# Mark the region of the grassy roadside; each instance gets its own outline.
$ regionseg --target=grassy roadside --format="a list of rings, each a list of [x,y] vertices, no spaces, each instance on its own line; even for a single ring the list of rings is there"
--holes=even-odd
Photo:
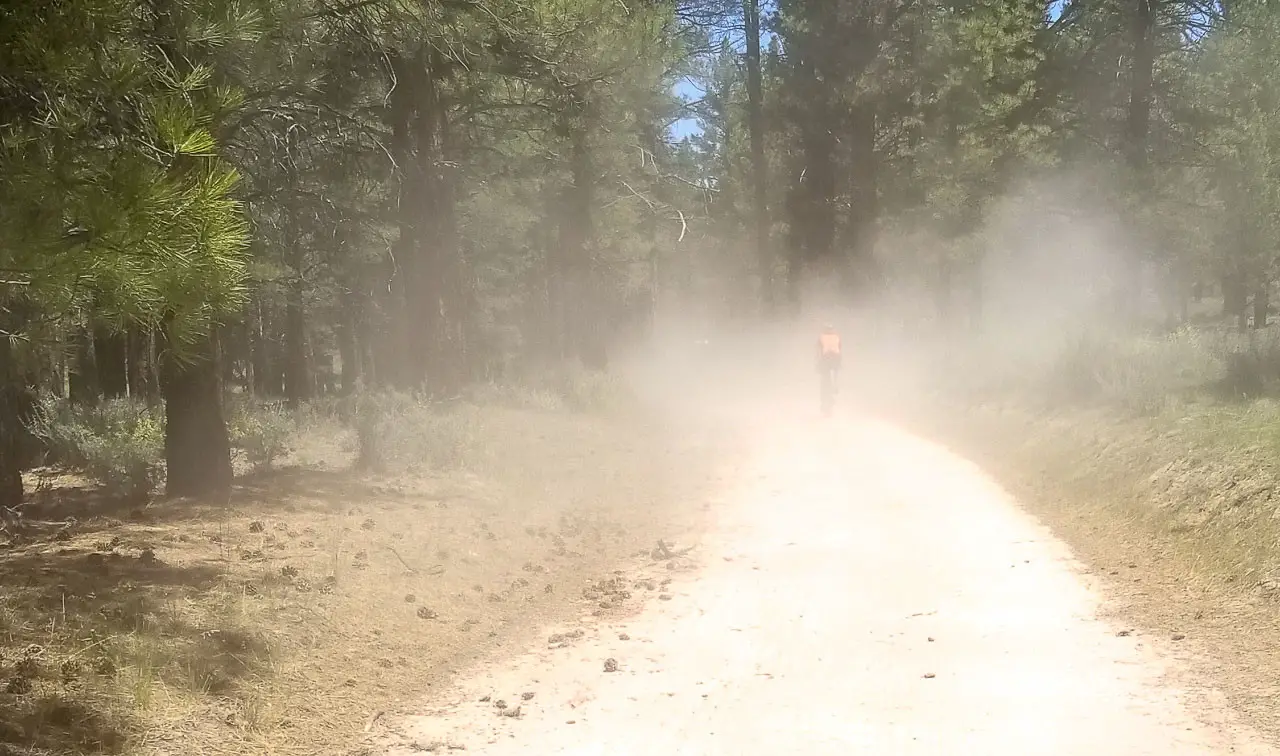
[[[1204,680],[1219,689],[1246,722],[1272,738],[1280,738],[1280,725],[1273,716],[1280,702],[1280,503],[1279,408],[1273,403],[1185,405],[1152,418],[1137,418],[1112,411],[938,401],[897,411],[918,431],[948,444],[983,467],[1023,502],[1025,507],[1065,540],[1091,571],[1107,579],[1115,620],[1176,642],[1178,652]],[[1196,679],[1179,682],[1196,688]]]
[[[370,722],[420,698],[468,663],[537,631],[542,625],[584,613],[623,611],[642,596],[584,599],[584,585],[603,578],[660,538],[683,541],[700,526],[699,498],[713,481],[714,441],[679,437],[624,413],[594,414],[467,404],[438,417],[404,416],[390,422],[426,426],[410,462],[373,473],[354,473],[355,432],[335,426],[311,426],[276,471],[246,475],[225,506],[176,501],[140,506],[119,505],[59,479],[33,531],[0,553],[0,754],[361,754],[359,743]]]

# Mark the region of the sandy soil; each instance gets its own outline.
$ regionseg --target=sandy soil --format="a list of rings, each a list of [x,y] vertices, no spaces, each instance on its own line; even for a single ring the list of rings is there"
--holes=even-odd
[[[1090,577],[1066,548],[975,467],[939,447],[878,422],[849,416],[832,418],[760,417],[727,487],[712,501],[710,529],[685,557],[646,559],[611,588],[654,596],[630,618],[583,616],[576,625],[547,628],[547,642],[505,662],[480,665],[420,708],[421,714],[396,723],[382,750],[387,756],[456,749],[485,754],[760,753],[1136,754],[1280,753],[1238,722],[1215,692],[1178,660],[1178,636],[1153,637],[1109,622],[1099,578]]]

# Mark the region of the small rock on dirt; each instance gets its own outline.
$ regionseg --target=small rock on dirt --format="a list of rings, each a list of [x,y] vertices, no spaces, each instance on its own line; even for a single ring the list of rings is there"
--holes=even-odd
[[[623,633],[618,636],[620,641],[628,641],[630,640],[630,636],[626,633]]]
[[[659,600],[666,601],[670,601],[673,597],[669,594],[664,593],[659,595]]]
[[[532,700],[535,696],[535,692],[525,692],[521,694],[522,701],[527,701]]]
[[[1172,635],[1172,641],[1179,641],[1184,640],[1186,636],[1181,633],[1176,633]]]
[[[419,607],[416,613],[420,619],[429,620],[438,618],[438,614],[433,610],[424,606],[423,607]]]
[[[249,524],[248,529],[250,533],[261,533],[265,531],[266,527],[264,523],[260,521],[254,521]]]
[[[1116,633],[1117,637],[1127,637],[1132,634],[1132,630],[1126,629],[1120,631]]]
[[[936,674],[931,672],[929,673],[925,673],[923,676],[924,679],[934,679],[936,676]]]
[[[606,673],[610,673],[617,672],[619,667],[617,661],[612,658],[604,660],[603,668]]]

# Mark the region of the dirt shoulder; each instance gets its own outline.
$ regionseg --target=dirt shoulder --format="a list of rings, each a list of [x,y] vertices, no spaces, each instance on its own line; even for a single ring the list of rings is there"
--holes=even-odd
[[[1280,701],[1280,612],[1275,579],[1280,557],[1280,521],[1275,497],[1280,468],[1265,436],[1254,432],[1250,412],[1228,408],[1205,408],[1158,420],[1120,420],[1102,411],[1047,412],[1009,406],[962,407],[937,403],[895,413],[921,432],[945,442],[986,469],[1022,501],[1026,508],[1059,535],[1110,588],[1108,610],[1117,622],[1135,627],[1135,631],[1177,640],[1174,646],[1193,675],[1175,682],[1202,696],[1225,695],[1228,704],[1250,725],[1273,738],[1280,738],[1275,712]]]
[[[542,626],[584,613],[624,613],[640,596],[583,592],[660,539],[687,541],[701,528],[703,495],[714,483],[714,465],[722,439],[674,433],[653,423],[566,414],[475,408],[466,458],[455,471],[363,476],[348,472],[349,446],[339,433],[312,439],[285,470],[245,480],[226,507],[173,502],[122,511],[55,494],[43,511],[44,524],[0,552],[0,753],[273,754],[358,753],[366,732],[488,654],[524,646]]]

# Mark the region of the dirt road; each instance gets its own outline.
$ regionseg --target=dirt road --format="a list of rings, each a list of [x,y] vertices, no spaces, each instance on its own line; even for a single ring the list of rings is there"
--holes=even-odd
[[[1101,621],[1102,588],[1061,545],[973,466],[939,447],[867,418],[760,422],[751,456],[738,462],[731,486],[712,503],[710,532],[691,552],[687,570],[679,560],[653,562],[626,579],[643,592],[646,579],[668,580],[638,616],[606,624],[587,616],[577,628],[549,628],[556,641],[503,664],[476,671],[401,727],[393,755],[456,747],[483,754],[1072,754],[1134,756],[1141,754],[1280,753],[1243,728],[1206,687],[1166,659],[1175,638],[1155,638]]]

